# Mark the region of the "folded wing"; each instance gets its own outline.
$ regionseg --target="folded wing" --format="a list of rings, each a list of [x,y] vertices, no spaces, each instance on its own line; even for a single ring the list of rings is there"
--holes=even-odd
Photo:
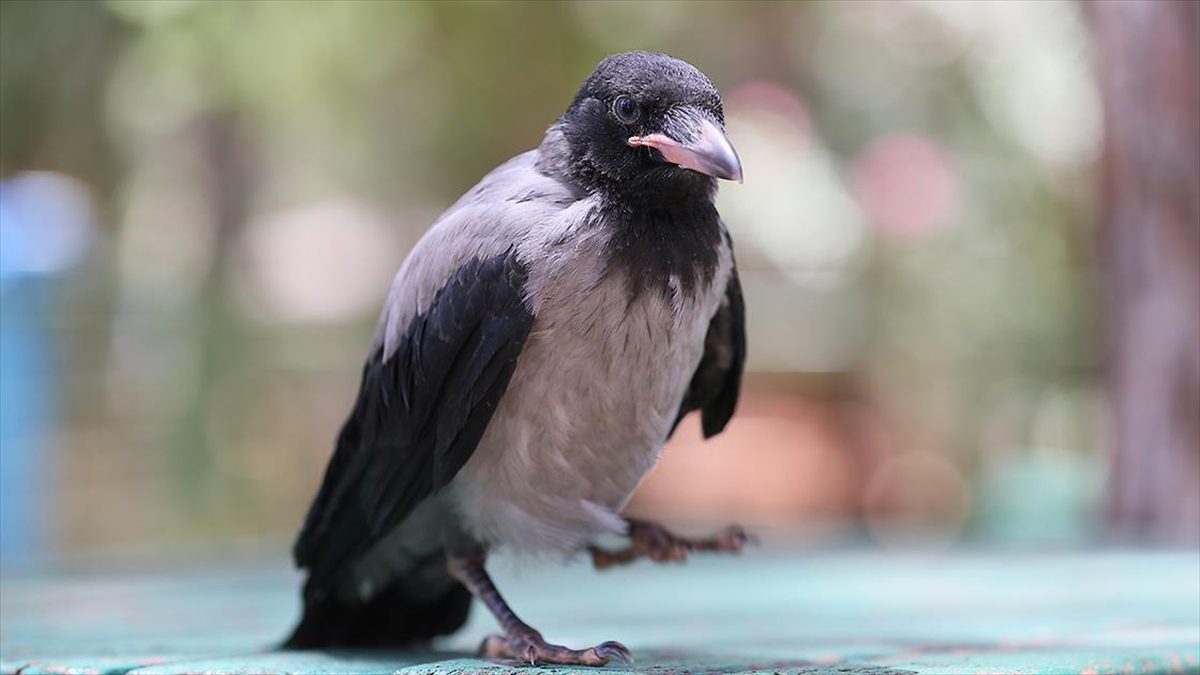
[[[686,414],[700,409],[704,437],[709,438],[721,432],[732,416],[738,400],[746,355],[745,314],[741,285],[735,268],[730,277],[722,303],[710,323],[705,342],[704,355],[692,378],[676,418],[674,430]]]
[[[329,593],[340,571],[396,526],[423,500],[451,481],[477,446],[512,376],[534,319],[524,302],[527,269],[512,250],[491,257],[470,260],[453,273],[424,310],[415,314],[399,334],[380,341],[366,362],[357,401],[338,438],[335,453],[294,548],[296,564],[310,571],[305,595]]]

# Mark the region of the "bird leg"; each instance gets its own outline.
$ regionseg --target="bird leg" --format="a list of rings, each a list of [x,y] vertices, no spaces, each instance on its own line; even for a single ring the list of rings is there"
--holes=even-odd
[[[746,543],[753,539],[742,527],[734,525],[711,537],[694,539],[676,535],[657,523],[635,519],[627,519],[630,544],[626,549],[611,551],[595,547],[590,548],[595,569],[603,569],[617,565],[629,563],[646,556],[656,562],[683,562],[693,551],[709,551],[740,552]]]
[[[546,642],[539,632],[521,620],[502,597],[485,569],[483,557],[460,557],[450,556],[448,564],[450,575],[466,586],[474,596],[483,602],[501,625],[505,634],[488,636],[481,645],[479,650],[482,656],[491,657],[511,658],[532,664],[542,663],[551,664],[602,666],[614,659],[627,663],[632,663],[632,656],[628,649],[618,642],[610,641],[582,650],[575,650]]]

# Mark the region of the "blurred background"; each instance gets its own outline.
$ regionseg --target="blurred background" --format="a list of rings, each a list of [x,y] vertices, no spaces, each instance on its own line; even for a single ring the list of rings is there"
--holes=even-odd
[[[600,57],[627,49],[653,49],[687,59],[710,76],[724,95],[730,136],[744,160],[745,185],[723,185],[718,203],[736,242],[747,297],[750,367],[740,410],[726,434],[702,444],[695,420],[685,423],[630,508],[679,522],[729,522],[796,533],[812,544],[853,541],[886,547],[969,545],[1055,547],[1134,542],[1194,546],[1200,539],[1200,121],[1198,3],[947,2],[707,3],[490,3],[134,1],[4,1],[0,15],[0,559],[287,549],[308,505],[352,398],[387,284],[407,251],[446,206],[496,164],[535,145]]]

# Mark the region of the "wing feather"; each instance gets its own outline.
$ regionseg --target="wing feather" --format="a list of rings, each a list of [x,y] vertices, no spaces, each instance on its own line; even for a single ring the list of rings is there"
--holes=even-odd
[[[671,434],[688,413],[700,409],[704,437],[709,438],[721,432],[733,415],[739,396],[746,355],[745,314],[744,302],[739,278],[735,267],[730,277],[722,303],[710,323],[706,336],[704,354],[692,378],[679,410]]]
[[[389,354],[382,340],[367,360],[357,401],[341,433],[321,487],[294,548],[295,562],[310,571],[309,589],[327,589],[336,574],[398,524],[423,500],[450,481],[476,448],[512,376],[534,318],[524,302],[527,270],[511,250],[489,259],[476,259],[464,264],[436,294],[427,308],[413,317]]]

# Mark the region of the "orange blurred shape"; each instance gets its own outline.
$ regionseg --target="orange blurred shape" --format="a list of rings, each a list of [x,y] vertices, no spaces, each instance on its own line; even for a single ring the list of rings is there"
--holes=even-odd
[[[961,531],[969,513],[970,489],[961,471],[943,456],[932,452],[918,451],[899,453],[888,457],[873,470],[867,482],[863,503],[867,528],[875,539],[886,545],[919,544],[923,546],[948,546]]]
[[[737,413],[723,433],[706,441],[702,439],[698,417],[693,415],[683,421],[666,448],[658,466],[643,481],[630,503],[631,512],[680,521],[761,523],[783,525],[812,520],[825,520],[846,515],[851,467],[847,455],[832,432],[823,409],[794,396],[764,393],[745,396]]]

